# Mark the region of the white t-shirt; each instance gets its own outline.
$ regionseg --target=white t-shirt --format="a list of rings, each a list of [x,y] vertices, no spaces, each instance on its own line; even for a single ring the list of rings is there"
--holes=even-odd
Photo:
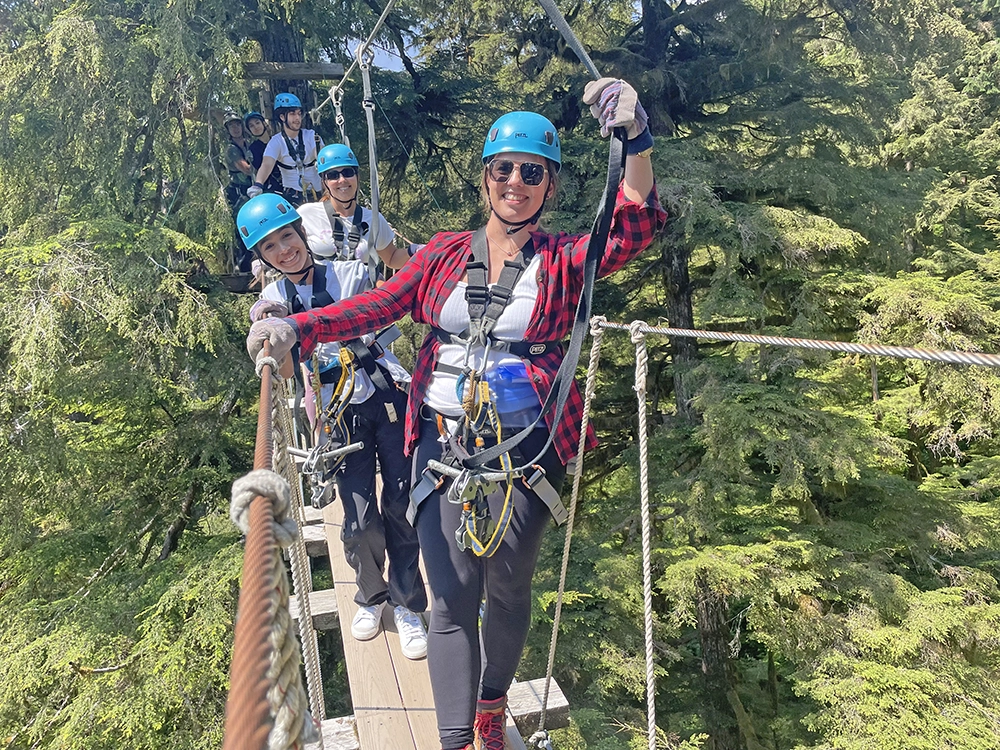
[[[274,158],[277,162],[274,168],[280,172],[283,188],[304,192],[304,187],[309,186],[318,194],[322,192],[322,183],[316,167],[317,152],[324,146],[322,139],[317,136],[313,130],[303,129],[301,133],[301,140],[305,155],[299,154],[303,166],[301,179],[305,186],[300,183],[300,177],[295,158],[289,151],[286,139],[291,141],[296,151],[299,152],[299,137],[291,138],[279,133],[270,138],[264,152],[264,156]]]
[[[330,260],[352,258],[367,263],[369,240],[373,228],[371,208],[362,207],[362,222],[369,228],[362,232],[352,257],[349,246],[349,236],[353,223],[353,210],[350,217],[338,216],[344,232],[344,236],[339,249],[334,238],[333,229],[323,201],[302,204],[297,210],[302,218],[304,230],[310,250],[315,256]],[[377,239],[378,244],[383,247],[392,243],[394,236],[394,231],[380,212]]]
[[[494,338],[504,341],[523,341],[538,297],[537,277],[542,260],[536,253],[528,264],[515,285],[511,299],[497,320],[492,332]],[[436,411],[447,416],[458,416],[464,413],[456,391],[458,375],[435,369],[423,401]],[[466,331],[470,324],[466,296],[467,282],[458,282],[442,306],[438,327],[450,333],[460,334]],[[495,369],[522,366],[522,359],[510,353],[491,351],[487,360],[483,363],[484,347],[477,344],[471,348],[468,364],[479,372],[488,372]],[[465,346],[452,343],[441,343],[437,362],[457,368],[465,367]]]
[[[327,291],[335,302],[370,289],[366,265],[357,261],[318,261],[314,274],[323,272]],[[351,403],[362,403],[373,395],[375,388],[369,376],[358,366],[355,373],[355,385]],[[377,361],[387,368],[395,382],[408,383],[411,377],[388,348],[383,357]],[[286,285],[284,279],[268,284],[261,293],[261,298],[285,303],[292,312],[291,302],[285,295]],[[335,342],[320,343],[316,349],[321,366],[325,363],[339,357],[341,345]],[[293,285],[305,311],[312,308],[313,285]],[[322,391],[323,404],[328,405],[336,384],[324,384]],[[361,338],[367,345],[374,340],[374,335],[367,335]]]

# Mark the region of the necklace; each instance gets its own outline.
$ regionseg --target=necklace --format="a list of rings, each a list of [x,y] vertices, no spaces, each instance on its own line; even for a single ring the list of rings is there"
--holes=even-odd
[[[490,245],[497,248],[508,258],[515,258],[521,251],[520,247],[509,238],[505,238],[507,242],[500,242],[493,239],[487,235],[487,238]],[[508,249],[509,245],[512,249]]]

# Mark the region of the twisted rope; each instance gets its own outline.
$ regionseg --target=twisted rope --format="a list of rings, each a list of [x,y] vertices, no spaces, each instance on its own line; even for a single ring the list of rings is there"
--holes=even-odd
[[[584,404],[578,450],[574,465],[572,490],[566,525],[561,569],[551,636],[542,702],[542,707],[537,731],[529,740],[535,747],[544,747],[548,737],[545,727],[550,687],[554,664],[572,537],[583,469],[583,459],[592,400],[596,387],[596,376],[600,358],[603,335],[603,330],[598,323],[607,321],[603,316],[595,316],[591,321],[591,335],[593,339],[584,394]]]
[[[312,717],[321,722],[326,718],[317,637],[313,624],[309,594],[312,589],[311,573],[308,562],[308,554],[301,533],[296,533],[295,538],[289,549],[292,579],[299,610],[298,627],[302,645],[307,687]],[[292,489],[291,506],[298,531],[305,527],[304,506],[300,476],[294,461],[287,452],[287,445],[294,435],[294,426],[287,399],[293,397],[291,380],[281,384],[276,384],[272,391],[273,433],[275,469],[284,476]]]
[[[800,348],[889,357],[899,359],[913,359],[956,364],[1000,367],[1000,355],[965,351],[939,350],[921,348],[797,338],[790,337],[652,326],[638,320],[628,325],[604,321],[600,325],[606,329],[630,331],[637,325],[637,330],[645,334],[658,334],[673,337],[689,338],[771,345],[789,348]]]
[[[257,497],[269,499],[273,510],[272,529],[277,545],[269,561],[268,578],[276,584],[268,592],[267,609],[271,622],[268,640],[271,649],[270,660],[265,676],[268,683],[267,699],[274,722],[268,735],[267,746],[269,750],[287,750],[320,739],[317,725],[309,714],[306,695],[302,687],[299,666],[301,661],[299,648],[288,609],[288,578],[278,548],[290,547],[298,536],[298,525],[288,515],[291,505],[291,487],[283,477],[268,469],[258,469],[236,480],[233,485],[230,512],[231,519],[245,533],[249,532],[251,506]]]
[[[644,617],[646,674],[648,750],[656,750],[655,695],[655,685],[653,643],[652,583],[651,564],[651,518],[649,498],[647,421],[646,416],[646,384],[648,360],[644,329],[645,325],[642,321],[634,321],[629,327],[630,337],[636,348],[635,385],[638,405],[639,453],[642,536]]]

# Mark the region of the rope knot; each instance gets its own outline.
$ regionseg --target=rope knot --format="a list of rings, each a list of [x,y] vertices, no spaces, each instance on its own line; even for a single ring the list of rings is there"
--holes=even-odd
[[[249,529],[249,517],[250,505],[257,496],[268,497],[272,502],[274,521],[274,532],[277,543],[283,548],[287,548],[295,539],[298,532],[296,521],[289,516],[291,505],[291,487],[285,478],[270,470],[261,469],[253,471],[234,481],[231,494],[230,518],[245,535]]]
[[[278,371],[278,363],[272,356],[260,356],[256,361],[255,370],[258,377],[261,377],[264,367],[267,366],[271,368],[273,377],[281,381],[281,377]]]
[[[629,329],[631,341],[635,344],[639,344],[645,340],[645,330],[647,326],[645,322],[640,320],[634,320],[629,325]]]
[[[607,317],[600,315],[591,316],[590,326],[591,325],[590,331],[592,338],[598,338],[603,334],[604,326],[607,322]]]

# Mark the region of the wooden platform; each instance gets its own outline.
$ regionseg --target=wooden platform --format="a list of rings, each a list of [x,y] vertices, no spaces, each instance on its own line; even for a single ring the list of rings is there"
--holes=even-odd
[[[342,504],[338,501],[323,508],[323,516],[335,588],[349,682],[360,750],[440,750],[433,702],[426,660],[413,661],[403,657],[391,610],[383,609],[383,630],[372,640],[360,642],[350,636],[351,620],[357,609],[354,599],[356,588],[354,572],[346,562],[340,537],[343,517]],[[527,750],[512,719],[508,718],[508,747],[512,750]]]

